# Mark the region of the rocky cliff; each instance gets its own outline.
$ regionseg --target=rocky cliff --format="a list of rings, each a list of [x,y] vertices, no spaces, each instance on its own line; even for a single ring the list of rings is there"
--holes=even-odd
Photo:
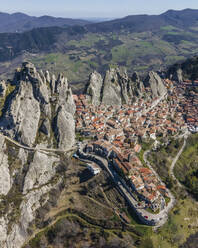
[[[154,72],[150,72],[144,81],[145,82],[141,81],[136,71],[130,78],[125,69],[121,68],[117,68],[115,69],[111,69],[106,72],[104,79],[102,77],[99,73],[95,72],[91,74],[85,90],[85,92],[88,96],[94,105],[97,105],[101,103],[108,105],[115,105],[128,104],[134,101],[138,97],[142,97],[145,92],[148,93],[145,97],[152,98],[160,97],[166,93],[166,88],[162,80],[158,74]]]
[[[0,239],[0,247],[5,248],[21,248],[31,235],[36,225],[35,221],[38,211],[51,201],[50,196],[54,190],[61,192],[65,176],[63,168],[67,168],[67,158],[62,152],[61,154],[54,152],[40,150],[40,147],[45,148],[60,148],[64,150],[72,147],[75,142],[75,124],[74,120],[75,106],[71,89],[68,84],[67,79],[60,74],[57,79],[48,72],[37,71],[33,64],[29,63],[23,63],[22,67],[17,69],[13,80],[8,82],[0,81],[0,99],[1,111],[0,126],[1,130],[0,137]],[[24,148],[17,143],[28,146],[35,149],[29,150]]]
[[[56,145],[60,147],[65,148],[74,144],[75,138],[74,121],[73,116],[75,112],[75,106],[71,89],[68,84],[67,79],[60,74],[56,80],[55,75],[50,75],[48,71],[44,73],[42,71],[38,72],[32,63],[23,63],[22,67],[16,71],[13,81],[9,83],[15,88],[10,95],[5,99],[5,103],[0,121],[0,126],[10,137],[15,139],[20,142],[29,146],[34,146],[35,144],[42,143],[52,147]],[[61,122],[61,126],[58,126],[58,122],[55,121],[58,110],[61,106],[65,116],[71,115],[67,123]],[[61,130],[62,133],[68,134],[72,138],[67,141],[67,139],[61,140],[61,146],[59,140],[59,135],[56,130]],[[3,93],[5,90],[4,83],[1,83]]]
[[[165,93],[166,95],[167,90],[164,84],[162,79],[160,77],[156,72],[151,71],[148,75],[144,81],[144,86],[150,90],[150,97],[153,98],[160,97],[164,95]]]

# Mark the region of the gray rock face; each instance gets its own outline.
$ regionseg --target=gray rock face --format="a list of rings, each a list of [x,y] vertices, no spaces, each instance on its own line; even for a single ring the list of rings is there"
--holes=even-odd
[[[18,87],[8,106],[6,111],[3,116],[1,123],[4,127],[10,133],[11,137],[14,137],[21,142],[30,146],[34,144],[36,136],[39,121],[40,117],[40,109],[39,102],[34,98],[33,93],[32,84],[22,81]]]
[[[128,89],[128,93],[130,97],[138,97],[142,96],[142,95],[145,90],[143,82],[141,81],[137,72],[134,72],[131,78],[131,82],[129,84]]]
[[[29,229],[36,216],[36,211],[44,206],[50,199],[50,190],[59,189],[59,185],[63,182],[64,172],[62,175],[58,169],[61,162],[60,157],[50,152],[38,150],[54,143],[54,134],[57,139],[58,147],[64,150],[71,147],[75,142],[75,124],[74,120],[75,106],[71,89],[68,84],[67,79],[60,75],[57,80],[47,72],[37,71],[33,64],[29,63],[23,63],[22,68],[17,70],[12,85],[15,85],[15,90],[8,96],[0,122],[0,126],[7,135],[14,139],[31,147],[36,145],[37,151],[33,151],[25,150],[21,147],[17,147],[10,141],[5,140],[4,136],[0,135],[0,201],[1,205],[0,220],[0,247],[5,248],[21,248],[30,235]],[[3,88],[6,90],[4,83],[1,83]],[[2,90],[2,97],[6,94]],[[53,135],[52,125],[55,131]]]
[[[122,101],[121,96],[121,86],[119,83],[119,79],[117,73],[118,72],[114,69],[109,69],[111,70],[107,71],[104,81],[104,83],[102,95],[102,103],[108,105],[121,105]]]
[[[0,162],[1,160],[0,169],[0,195],[7,195],[7,194],[11,188],[12,185],[10,171],[9,172],[8,158],[7,154],[3,151],[6,149],[5,140],[1,135],[0,138]]]
[[[5,97],[6,93],[6,87],[7,89],[5,81],[3,80],[1,81],[0,82],[0,95],[1,97]]]
[[[179,69],[176,71],[175,72],[172,76],[172,78],[175,82],[176,81],[180,83],[184,81],[183,78],[183,73],[182,69]]]
[[[36,152],[34,156],[33,162],[31,163],[28,171],[26,175],[24,183],[23,192],[25,194],[30,190],[33,188],[38,188],[41,186],[46,184],[55,174],[56,173],[55,166],[53,166],[54,162],[57,162],[58,160],[59,159],[53,156],[49,156],[43,153],[37,152]]]
[[[55,132],[56,138],[58,142],[58,147],[61,149],[66,149],[70,148],[74,145],[75,141],[75,122],[72,114],[64,110],[66,109],[64,108],[59,107],[58,113],[55,119]]]
[[[36,210],[43,206],[45,202],[41,204],[41,197],[49,192],[52,187],[52,185],[48,185],[41,188],[37,190],[34,190],[30,192],[25,196],[23,201],[20,207],[21,215],[20,219],[19,219],[18,223],[14,224],[10,233],[9,234],[7,233],[6,241],[4,241],[5,245],[5,246],[2,247],[9,248],[21,248],[29,236],[28,229],[29,225],[34,219]],[[0,239],[0,244],[3,243],[3,239],[2,242]],[[6,229],[4,225],[3,230]]]
[[[0,126],[13,138],[29,146],[33,146],[35,143],[38,131],[42,131],[48,138],[48,142],[50,142],[51,128],[52,122],[60,107],[64,108],[64,113],[70,113],[73,118],[76,108],[73,98],[73,95],[71,89],[68,84],[67,80],[61,73],[56,81],[55,75],[51,76],[48,71],[44,73],[42,71],[38,72],[32,63],[26,62],[22,64],[22,68],[18,70],[15,74],[13,82],[17,87],[10,97],[2,118],[0,121]],[[51,100],[53,95],[55,98],[55,105],[52,106]],[[63,126],[59,129],[64,133]],[[41,127],[38,126],[44,118]],[[57,131],[60,127],[56,127]],[[76,136],[74,132],[72,136]],[[67,122],[69,126],[71,124]]]
[[[100,74],[95,71],[90,75],[86,91],[87,95],[91,98],[90,99],[94,105],[99,105],[101,101],[101,92],[103,84],[103,80]]]
[[[40,131],[42,132],[49,137],[50,135],[51,125],[49,119],[45,119],[45,121],[44,119],[40,127]]]
[[[154,98],[162,96],[167,93],[167,90],[162,80],[158,74],[152,71],[151,70],[148,75],[144,82],[144,86],[147,88],[150,88],[151,92],[151,97]]]
[[[21,202],[18,211],[21,213],[18,213],[19,217],[17,221],[13,221],[10,217],[17,206],[13,205],[13,203],[7,206],[9,210],[4,215],[0,216],[0,247],[7,248],[21,248],[29,236],[29,226],[35,218],[36,210],[42,207],[49,199],[48,194],[50,190],[56,188],[61,181],[61,177],[57,180],[53,181],[56,175],[56,171],[60,160],[57,156],[50,155],[39,152],[35,152],[33,159],[28,168],[27,164],[22,162],[21,167],[16,173],[16,177],[14,181],[18,178],[25,182],[23,183],[17,181],[17,183],[21,183],[22,187],[21,192]],[[7,173],[14,178],[14,175],[9,174],[8,163],[6,156],[8,156],[4,155],[3,162],[0,169],[5,168],[7,169],[2,171],[6,172],[0,180],[1,185],[5,188],[2,187],[1,194],[4,194],[6,198],[8,193],[13,186],[13,188],[17,187],[13,181],[13,185],[7,185],[12,180],[8,179]],[[0,157],[3,153],[4,149],[4,138],[0,137]],[[22,173],[25,169],[27,171],[23,180]],[[10,202],[13,199],[9,199]],[[12,197],[15,198],[14,194]],[[2,162],[2,156],[1,159]],[[1,202],[1,196],[0,197]]]
[[[60,106],[63,107],[64,107],[65,111],[71,113],[73,116],[76,110],[76,107],[74,101],[71,89],[68,85],[67,79],[62,76],[64,75],[60,74],[55,84],[55,93],[59,94],[58,95],[58,99],[57,110]]]
[[[116,68],[118,69],[111,69],[107,71],[103,81],[100,74],[96,72],[92,73],[89,80],[85,90],[85,93],[94,105],[98,105],[98,104],[102,103],[106,105],[115,105],[128,104],[134,101],[138,97],[142,97],[146,90],[147,87],[147,92],[151,92],[146,96],[149,98],[153,98],[160,97],[166,93],[166,88],[162,80],[156,72],[150,72],[144,83],[140,79],[136,71],[130,79],[125,68],[120,68],[122,69]]]

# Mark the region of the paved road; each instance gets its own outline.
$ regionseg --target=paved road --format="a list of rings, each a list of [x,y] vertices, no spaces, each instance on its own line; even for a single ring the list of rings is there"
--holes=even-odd
[[[44,152],[42,151],[49,152],[58,152],[63,153],[71,151],[76,149],[77,147],[75,146],[69,149],[61,150],[63,149],[57,149],[45,148],[31,147],[25,146],[8,137],[4,135],[1,132],[0,135],[2,136],[7,140],[20,148],[31,151],[37,151]]]
[[[183,186],[175,176],[174,173],[174,168],[176,164],[184,149],[186,145],[186,141],[188,137],[188,135],[185,135],[184,138],[184,142],[180,150],[176,156],[173,160],[170,168],[170,174],[175,181],[176,179],[177,184],[181,187],[183,188]]]

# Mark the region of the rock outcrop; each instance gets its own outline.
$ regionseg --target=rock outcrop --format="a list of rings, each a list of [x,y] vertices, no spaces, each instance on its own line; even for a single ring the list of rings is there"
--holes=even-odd
[[[171,79],[175,81],[180,83],[184,81],[183,76],[183,72],[181,68],[177,69],[171,77]]]
[[[26,145],[30,146],[34,146],[36,142],[38,143],[37,137],[45,139],[43,138],[45,137],[37,135],[41,132],[45,135],[48,141],[48,145],[54,146],[54,135],[50,136],[54,129],[61,130],[61,133],[68,133],[68,126],[73,126],[74,121],[73,117],[76,110],[71,89],[68,84],[67,80],[61,73],[57,78],[48,72],[37,71],[33,64],[26,62],[16,72],[13,81],[11,82],[12,86],[15,86],[15,90],[7,97],[3,113],[0,122],[0,126],[9,136]],[[64,109],[65,118],[67,119],[69,113],[71,114],[68,123],[60,126],[62,127],[52,125],[60,107]],[[72,146],[74,142],[69,141],[67,142],[65,138],[64,142],[58,145],[58,146],[63,148],[63,143],[64,143],[66,147]],[[71,137],[75,137],[75,130],[69,128],[69,136],[73,132]],[[2,81],[2,88],[5,88]]]
[[[156,72],[150,71],[144,82],[144,84],[145,88],[149,88],[151,92],[150,93],[150,97],[153,98],[160,97],[166,94],[167,92],[167,90],[164,84],[162,79],[160,77]]]
[[[21,142],[30,146],[34,144],[36,137],[40,115],[40,109],[39,102],[35,98],[33,94],[33,88],[31,84],[23,81],[17,87],[8,104],[6,110],[0,123],[4,128],[6,130],[9,132],[10,136]]]
[[[55,133],[58,143],[58,147],[61,149],[67,149],[74,145],[75,141],[75,122],[71,113],[67,112],[64,107],[60,107],[58,110],[57,117],[56,115],[55,122]]]
[[[103,86],[102,97],[102,103],[108,105],[121,105],[122,101],[121,94],[122,94],[121,89],[121,84],[120,86],[118,75],[116,70],[115,69],[111,69],[106,73]]]
[[[21,248],[35,229],[38,211],[43,210],[46,203],[49,210],[51,195],[55,189],[59,194],[65,181],[65,174],[63,170],[67,166],[66,162],[68,158],[63,153],[54,153],[55,148],[57,152],[64,151],[73,146],[75,142],[75,128],[74,115],[76,108],[74,103],[72,91],[68,84],[67,80],[61,73],[57,78],[48,72],[37,71],[33,64],[25,62],[16,72],[13,81],[4,82],[0,82],[0,93],[4,104],[0,121],[1,134],[0,135],[0,200],[1,209],[0,214],[0,247],[5,248]],[[14,140],[29,147],[35,147],[34,151],[26,149],[22,146],[17,144]],[[46,149],[45,151],[38,149],[42,147]],[[53,202],[57,196],[53,194]],[[9,141],[3,134],[9,136]],[[45,147],[50,148],[48,151]]]
[[[97,72],[95,71],[90,75],[89,80],[87,86],[85,90],[85,92],[90,98],[91,102],[95,105],[99,105],[101,101],[101,92],[103,84],[103,80],[101,75]]]
[[[74,115],[75,111],[76,111],[76,107],[74,101],[71,88],[69,86],[66,78],[61,74],[60,74],[56,82],[55,83],[55,87],[54,91],[58,96],[58,102],[56,108],[57,111],[60,106],[64,108],[65,111]]]
[[[132,103],[137,97],[142,97],[145,92],[148,91],[147,98],[153,98],[160,97],[166,93],[166,88],[162,80],[158,74],[154,72],[150,72],[143,83],[136,72],[130,78],[127,73],[125,68],[117,68],[115,69],[111,69],[107,71],[103,80],[99,73],[95,72],[91,74],[89,80],[85,89],[85,93],[94,105],[98,105],[102,103],[106,105],[119,105]]]
[[[7,89],[5,81],[3,80],[1,81],[0,82],[0,95],[1,97],[5,97],[6,93],[6,87]]]
[[[1,160],[0,169],[0,195],[7,195],[9,191],[10,190],[12,185],[12,181],[10,173],[8,161],[8,157],[6,153],[4,151],[6,148],[5,140],[3,136],[0,136],[0,162]]]

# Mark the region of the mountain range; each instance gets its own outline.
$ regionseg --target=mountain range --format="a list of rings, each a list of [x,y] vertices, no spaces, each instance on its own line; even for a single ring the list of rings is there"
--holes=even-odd
[[[23,13],[16,13],[10,14],[1,12],[0,15],[0,33],[10,32],[11,33],[15,33],[15,32],[19,33],[30,30],[34,28],[45,27],[56,26],[65,27],[75,25],[84,25],[92,22],[89,21],[77,19],[65,18],[59,18],[45,15],[40,17],[30,16]]]
[[[170,10],[160,15],[134,15],[119,19],[97,23],[90,23],[83,21],[72,20],[69,26],[53,27],[61,23],[58,19],[42,17],[35,20],[41,20],[46,18],[52,20],[52,26],[35,28],[26,32],[20,33],[0,33],[0,72],[1,78],[7,78],[8,75],[13,73],[13,69],[20,65],[23,60],[29,61],[35,64],[38,68],[53,71],[56,75],[61,71],[65,73],[69,80],[73,83],[73,87],[78,90],[83,88],[81,82],[88,80],[87,75],[96,69],[102,76],[109,67],[123,66],[127,68],[130,74],[136,71],[143,73],[153,70],[163,70],[173,64],[184,60],[197,54],[198,30],[198,10],[188,9],[180,11]],[[73,26],[72,24],[82,24]]]

